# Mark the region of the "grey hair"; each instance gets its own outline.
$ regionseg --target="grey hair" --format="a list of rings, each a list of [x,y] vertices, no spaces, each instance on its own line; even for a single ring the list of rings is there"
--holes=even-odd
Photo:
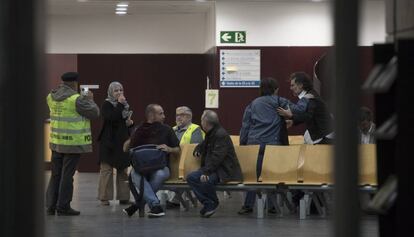
[[[217,113],[211,110],[204,110],[204,111],[201,118],[203,119],[209,124],[215,126],[213,125],[218,125],[219,123],[219,119]]]
[[[176,111],[181,110],[183,113],[188,114],[191,116],[192,116],[192,111],[189,107],[185,106],[179,106],[181,107],[177,107],[176,110]]]

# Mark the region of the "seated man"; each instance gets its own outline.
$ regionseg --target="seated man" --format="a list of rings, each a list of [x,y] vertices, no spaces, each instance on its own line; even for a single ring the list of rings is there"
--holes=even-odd
[[[236,156],[235,150],[229,134],[220,126],[218,116],[214,111],[209,110],[205,110],[201,118],[201,124],[203,129],[206,133],[205,140],[195,148],[194,153],[196,156],[201,157],[201,165],[200,169],[189,174],[186,179],[190,187],[191,187],[197,198],[204,206],[200,211],[201,217],[209,217],[214,214],[219,202],[216,192],[215,185],[219,183],[224,183],[230,181],[242,181],[242,174],[240,166]]]
[[[175,133],[180,142],[180,145],[185,144],[197,144],[202,142],[204,138],[204,133],[199,125],[192,123],[192,111],[189,107],[185,106],[181,106],[176,108],[176,126],[172,127]],[[166,209],[180,208],[180,202],[178,196],[182,196],[183,192],[180,191],[175,192],[168,192],[169,200],[166,201]]]
[[[163,124],[165,117],[164,112],[161,106],[156,104],[151,104],[146,107],[145,114],[147,121],[138,127],[129,142],[128,140],[123,148],[126,150],[135,147],[148,144],[154,144],[158,145],[157,148],[169,153],[174,153],[178,154],[180,150],[179,146],[179,142],[173,130],[170,126]],[[170,173],[169,167],[168,166],[153,172],[144,179],[144,189],[143,196],[144,200],[149,206],[151,210],[148,214],[149,217],[160,217],[165,215],[156,193],[159,189],[165,180],[169,179]],[[138,193],[142,176],[133,170],[132,169],[131,174],[132,181]],[[138,209],[138,204],[135,204],[123,210],[130,216]]]

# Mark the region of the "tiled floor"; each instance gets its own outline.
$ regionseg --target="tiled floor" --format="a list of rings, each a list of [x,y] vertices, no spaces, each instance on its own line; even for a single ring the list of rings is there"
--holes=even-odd
[[[81,211],[81,215],[73,217],[53,216],[46,216],[46,226],[45,231],[47,237],[60,237],[64,236],[77,237],[135,236],[178,236],[182,237],[205,236],[217,237],[222,236],[252,237],[267,236],[281,236],[285,237],[294,236],[332,236],[332,229],[330,217],[322,218],[315,216],[305,220],[299,220],[297,215],[290,215],[282,217],[269,215],[262,219],[256,219],[255,213],[248,216],[241,216],[237,214],[242,202],[242,193],[233,192],[231,199],[225,199],[221,195],[221,203],[216,214],[208,219],[198,217],[198,208],[192,208],[188,212],[177,210],[168,210],[165,217],[156,219],[140,218],[136,215],[130,218],[122,212],[122,207],[116,201],[112,201],[110,206],[99,206],[99,202],[96,200],[98,173],[77,173],[75,177],[75,190],[72,204],[73,208]],[[363,216],[361,223],[361,236],[366,237],[378,236],[378,226],[375,216]],[[46,172],[46,183],[51,173]]]

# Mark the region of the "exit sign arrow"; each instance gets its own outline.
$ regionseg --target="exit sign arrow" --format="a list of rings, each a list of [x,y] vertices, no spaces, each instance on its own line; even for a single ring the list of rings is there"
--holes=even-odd
[[[220,31],[220,42],[223,43],[246,43],[246,32],[244,31]]]

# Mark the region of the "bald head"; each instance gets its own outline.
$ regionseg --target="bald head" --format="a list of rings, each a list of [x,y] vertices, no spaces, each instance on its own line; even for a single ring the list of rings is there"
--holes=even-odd
[[[163,109],[160,105],[156,104],[150,104],[146,107],[145,112],[145,116],[148,123],[152,123],[157,122],[163,123],[165,119],[165,117]]]
[[[204,131],[205,130],[207,132],[217,125],[219,125],[219,119],[217,113],[211,110],[205,110],[202,115],[201,119],[201,123]]]

